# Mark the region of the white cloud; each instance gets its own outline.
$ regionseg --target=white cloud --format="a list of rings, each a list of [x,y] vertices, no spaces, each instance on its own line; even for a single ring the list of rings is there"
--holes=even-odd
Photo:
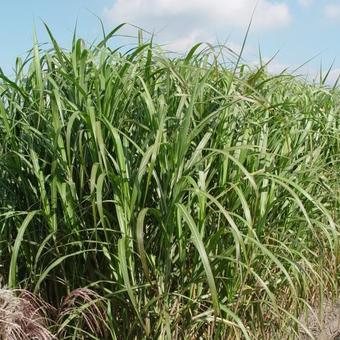
[[[122,22],[127,22],[141,27],[145,29],[156,33],[159,39],[163,42],[167,42],[172,43],[171,47],[182,50],[193,44],[195,41],[210,40],[218,35],[227,35],[233,30],[242,28],[244,30],[250,20],[254,7],[258,3],[254,17],[252,30],[264,30],[277,28],[286,26],[291,20],[291,16],[288,5],[283,2],[264,0],[151,0],[116,0],[114,4],[109,8],[105,8],[104,15],[107,21],[111,24],[118,24]]]
[[[274,74],[279,74],[284,71],[287,70],[289,71],[290,70],[289,65],[277,62],[270,62],[268,66],[267,67],[268,72]]]
[[[178,51],[180,52],[185,51],[194,45],[196,42],[201,41],[208,41],[212,40],[212,37],[210,37],[205,33],[200,30],[194,30],[183,36],[173,40],[169,43],[166,46],[168,50],[173,51]]]
[[[331,70],[327,79],[327,83],[330,85],[334,85],[334,84],[340,76],[340,68],[336,68],[336,69]]]
[[[324,13],[326,17],[326,18],[336,20],[336,19],[340,19],[340,5],[338,4],[327,4],[324,8]]]

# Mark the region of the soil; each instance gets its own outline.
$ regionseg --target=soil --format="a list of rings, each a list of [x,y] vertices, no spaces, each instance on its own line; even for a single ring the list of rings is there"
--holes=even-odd
[[[302,316],[300,318],[301,323],[309,329],[315,340],[340,340],[340,299],[335,303],[328,301],[323,304],[322,309],[320,307],[316,307]],[[300,327],[300,340],[308,340],[313,339]]]

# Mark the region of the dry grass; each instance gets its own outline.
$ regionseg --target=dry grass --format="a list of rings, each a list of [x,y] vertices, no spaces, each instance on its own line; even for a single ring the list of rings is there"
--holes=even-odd
[[[24,290],[12,290],[1,288],[0,291],[0,338],[6,340],[27,340],[34,339],[49,340],[56,339],[48,329],[50,324],[48,319],[49,311],[52,307],[34,295]]]

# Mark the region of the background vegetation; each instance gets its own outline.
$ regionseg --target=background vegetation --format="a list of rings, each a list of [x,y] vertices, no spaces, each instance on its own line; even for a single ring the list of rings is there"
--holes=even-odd
[[[27,60],[17,60],[14,79],[0,74],[0,251],[2,284],[9,288],[25,288],[49,302],[49,331],[62,339],[103,338],[167,338],[266,339],[279,332],[292,336],[299,331],[298,318],[302,310],[320,298],[337,296],[339,278],[340,150],[339,89],[324,87],[325,77],[319,83],[309,84],[291,75],[268,75],[264,64],[255,69],[245,65],[225,47],[195,46],[183,57],[171,57],[149,41],[144,43],[140,33],[138,45],[130,49],[108,47],[106,43],[118,33],[119,26],[98,44],[89,46],[75,37],[70,51],[61,49],[51,34],[52,49],[42,50],[36,40]]]

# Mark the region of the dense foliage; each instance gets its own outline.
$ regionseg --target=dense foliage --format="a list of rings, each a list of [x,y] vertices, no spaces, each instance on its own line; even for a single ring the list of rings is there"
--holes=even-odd
[[[224,50],[196,46],[184,57],[170,57],[159,48],[141,41],[132,50],[108,48],[108,40],[114,37],[115,30],[100,43],[89,47],[80,39],[75,38],[70,51],[62,50],[51,35],[51,50],[42,50],[36,41],[27,61],[17,60],[14,79],[0,74],[0,270],[3,285],[13,288],[23,288],[35,293],[58,309],[64,296],[77,289],[90,289],[99,295],[79,304],[73,313],[51,326],[51,330],[68,338],[178,338],[270,338],[275,332],[298,332],[298,317],[305,306],[326,294],[333,296],[337,292],[339,275],[340,137],[339,90],[315,84],[311,85],[287,74],[267,75],[265,64],[255,70],[238,62],[229,67],[222,63]],[[88,318],[100,317],[101,327],[91,327]],[[100,302],[100,314],[92,305]]]

